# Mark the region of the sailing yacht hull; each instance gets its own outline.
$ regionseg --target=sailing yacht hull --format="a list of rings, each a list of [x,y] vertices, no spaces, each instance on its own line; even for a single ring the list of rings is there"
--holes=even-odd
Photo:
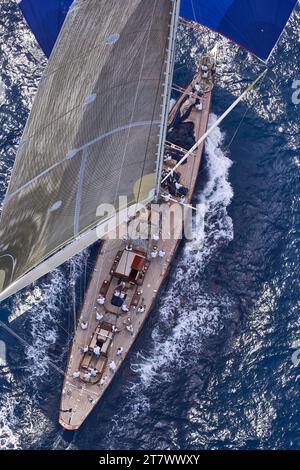
[[[91,276],[71,350],[66,371],[61,399],[59,421],[63,428],[70,430],[77,430],[99,402],[109,387],[135,341],[152,309],[170,269],[172,260],[178,247],[180,240],[171,235],[168,239],[162,239],[156,242],[161,250],[165,252],[164,258],[157,258],[149,261],[143,282],[126,302],[131,307],[129,313],[124,313],[120,308],[115,310],[108,301],[114,294],[118,284],[118,280],[112,277],[115,263],[118,263],[124,247],[124,240],[108,240],[103,243],[98,256]],[[96,318],[96,312],[104,314],[104,321],[113,322],[118,332],[106,334],[109,347],[103,358],[103,366],[99,378],[90,383],[81,378],[73,378],[73,374],[81,368],[85,359],[83,359],[82,347],[87,344],[91,346],[95,332],[99,326],[99,322]],[[186,203],[190,202],[193,194],[201,162],[204,144],[201,144],[193,156],[188,159],[187,163],[180,168],[181,180],[189,189],[186,199]],[[205,93],[202,99],[203,109],[199,112],[194,106],[186,122],[194,123],[194,136],[196,141],[206,132],[211,104],[211,90]],[[182,105],[186,94],[183,94],[172,109],[169,116],[169,123]],[[105,295],[105,304],[100,306],[97,301],[100,291]],[[144,313],[138,313],[138,305],[146,305]],[[184,93],[191,93],[192,87],[191,83]],[[83,330],[81,324],[84,320],[87,324],[87,329]],[[132,331],[127,330],[128,322],[132,327]],[[87,360],[93,361],[93,352]],[[113,362],[115,367],[113,371],[109,366]],[[117,353],[119,348],[123,349],[121,355]]]

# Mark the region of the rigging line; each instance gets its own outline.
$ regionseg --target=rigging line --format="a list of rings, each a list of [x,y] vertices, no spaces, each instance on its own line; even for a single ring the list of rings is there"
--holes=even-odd
[[[86,166],[88,158],[88,147],[85,147],[82,152],[81,159],[81,161],[79,173],[77,185],[76,199],[75,203],[74,218],[73,225],[74,237],[78,236],[80,227],[79,228],[80,223],[81,207],[82,194],[84,185],[84,179]]]
[[[197,22],[196,13],[195,12],[195,8],[193,0],[189,0],[191,1],[192,11],[193,9],[193,14],[195,22]]]
[[[195,211],[197,211],[197,208],[191,204],[183,203],[179,202],[177,199],[170,197],[169,200],[170,200],[185,207],[189,208]],[[191,176],[191,181],[192,179],[192,174]]]
[[[174,70],[174,72],[176,72],[180,70],[185,67],[187,67],[187,64],[184,64],[178,67],[175,67]]]
[[[88,257],[89,256],[85,257],[84,268],[84,279],[83,290],[84,288],[83,293],[83,299],[84,297],[84,293],[86,292],[87,284],[87,261]]]
[[[33,346],[28,343],[28,342],[18,335],[15,331],[0,320],[0,326],[14,337],[20,341],[22,345],[28,348],[32,348]],[[64,376],[65,375],[63,370],[61,369],[49,359],[48,358],[49,365],[55,370],[59,373]]]
[[[77,322],[76,315],[76,288],[75,269],[75,265],[76,264],[72,263],[72,267],[73,287],[72,291],[73,303],[73,319],[74,335],[76,331]]]
[[[244,121],[250,109],[250,107],[247,107],[245,112],[240,120],[239,124],[238,124],[232,137],[230,141],[226,146],[227,149],[229,149],[236,137],[238,133],[240,128]]]
[[[241,119],[230,141],[226,147],[228,149],[229,149],[236,137],[240,129],[240,128],[244,121],[247,115],[250,110],[250,106],[247,106],[246,110]],[[266,77],[266,74],[265,74],[262,79],[260,85],[260,89]]]
[[[66,334],[69,339],[70,334],[69,329],[69,325],[68,326],[68,330],[67,330],[59,323],[57,323],[58,327],[62,329]],[[69,323],[69,321],[67,322]]]
[[[71,317],[69,309],[68,308],[67,323],[66,327],[67,329],[67,342],[68,340],[68,343],[71,336],[71,332],[70,334],[71,328]],[[70,277],[70,269],[71,269],[69,266],[69,279]]]

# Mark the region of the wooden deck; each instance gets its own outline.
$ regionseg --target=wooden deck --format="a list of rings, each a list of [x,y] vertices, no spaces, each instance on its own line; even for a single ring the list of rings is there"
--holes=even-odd
[[[70,430],[78,429],[106,391],[142,328],[168,272],[172,258],[180,241],[172,238],[172,232],[170,238],[152,242],[167,253],[164,258],[150,259],[141,285],[133,286],[128,292],[126,303],[130,308],[129,313],[122,313],[121,308],[111,308],[110,299],[118,282],[115,278],[111,279],[111,268],[116,257],[125,249],[126,243],[120,240],[107,240],[103,244],[95,265],[86,294],[77,329],[72,346],[62,391],[59,421],[64,428]],[[106,357],[102,356],[101,365],[103,373],[89,383],[85,383],[82,378],[73,378],[73,373],[79,370],[83,358],[82,347],[91,343],[99,323],[96,319],[96,312],[104,314],[100,323],[104,321],[114,325],[118,331],[112,334],[112,339],[108,338],[105,348]],[[180,169],[182,183],[190,189],[185,202],[190,201],[193,193],[200,165],[203,146],[202,144],[191,158]],[[195,136],[196,140],[206,132],[210,109],[211,99],[211,92],[206,92],[202,98],[203,108],[201,112],[194,108],[186,122],[194,122]],[[177,110],[181,106],[185,96],[181,96],[170,113],[170,120],[174,116]],[[99,305],[97,301],[100,290],[106,298],[104,305]],[[146,305],[145,313],[138,313],[137,309],[138,305]],[[88,323],[87,330],[82,330],[81,325],[82,320]],[[113,372],[108,366],[114,361],[116,367]],[[171,203],[163,205],[166,211],[170,210]],[[117,355],[117,348],[123,348],[122,355]],[[126,328],[132,324],[132,332]],[[186,90],[191,93],[191,84]]]

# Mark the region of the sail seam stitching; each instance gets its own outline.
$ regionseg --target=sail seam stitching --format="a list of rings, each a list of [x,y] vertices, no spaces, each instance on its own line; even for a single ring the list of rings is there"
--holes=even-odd
[[[58,166],[64,163],[69,160],[73,159],[79,152],[100,141],[115,134],[115,133],[120,132],[129,128],[149,125],[153,124],[160,124],[160,121],[140,121],[128,124],[115,129],[101,135],[80,147],[76,149],[73,149],[77,151],[71,156],[68,156],[61,160],[57,162],[23,185],[4,199],[4,205],[8,203],[15,195],[19,194],[22,190],[26,188],[31,184],[36,181],[41,177],[44,176]]]

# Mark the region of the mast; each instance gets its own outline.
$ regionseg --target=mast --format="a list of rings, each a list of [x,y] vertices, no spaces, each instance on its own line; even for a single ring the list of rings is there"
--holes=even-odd
[[[157,200],[160,191],[163,162],[165,143],[167,132],[167,126],[171,93],[174,69],[176,42],[176,37],[179,17],[180,9],[180,0],[172,0],[173,4],[172,19],[171,18],[168,52],[167,58],[166,79],[164,90],[164,98],[162,108],[162,119],[160,129],[159,143],[158,147],[156,172],[155,195],[155,200]]]

